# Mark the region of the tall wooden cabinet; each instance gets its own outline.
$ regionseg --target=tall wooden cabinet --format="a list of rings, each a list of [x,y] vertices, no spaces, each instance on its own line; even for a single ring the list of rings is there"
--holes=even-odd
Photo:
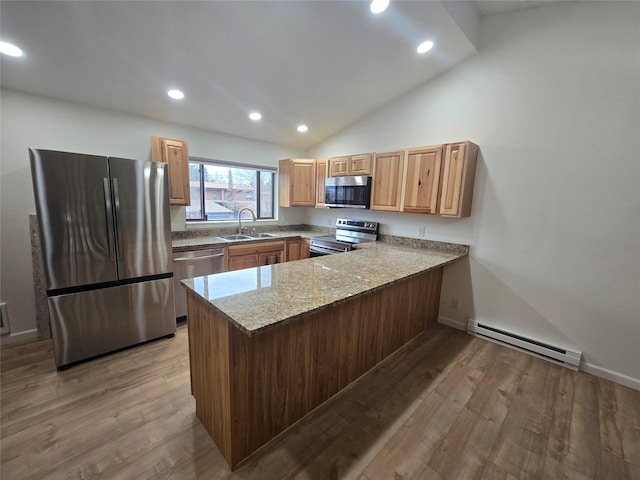
[[[306,206],[314,207],[316,203],[316,161],[313,159],[286,159],[279,162],[279,207]]]
[[[401,211],[401,205],[405,160],[405,151],[396,151],[398,152],[377,153],[375,156],[373,170],[373,182],[371,200],[371,209],[383,211]]]
[[[437,146],[408,150],[406,162],[407,162],[403,211],[407,212],[437,214],[438,193],[442,154],[442,146]]]
[[[470,217],[478,149],[476,144],[469,142],[461,142],[445,145],[441,173],[438,215],[448,217]]]
[[[154,161],[163,162],[168,164],[168,168],[170,199],[170,205],[190,205],[190,194],[188,161],[188,146],[186,141],[172,139],[154,136],[151,136],[151,159]]]

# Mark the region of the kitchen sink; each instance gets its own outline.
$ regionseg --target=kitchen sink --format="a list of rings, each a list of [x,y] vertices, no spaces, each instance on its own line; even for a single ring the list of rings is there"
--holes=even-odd
[[[260,233],[256,234],[236,234],[221,236],[217,237],[225,241],[251,240],[266,238],[278,237],[277,235],[269,233]]]
[[[219,236],[220,239],[227,241],[246,240],[255,238],[257,238],[252,236],[241,234],[235,234],[231,235]]]
[[[277,235],[269,233],[261,233],[257,234],[253,234],[249,236],[252,238],[268,238],[277,237]]]

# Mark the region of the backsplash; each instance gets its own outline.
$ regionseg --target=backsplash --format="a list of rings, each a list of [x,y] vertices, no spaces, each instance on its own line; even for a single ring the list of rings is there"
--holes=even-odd
[[[262,233],[282,231],[312,231],[324,234],[333,234],[336,228],[323,227],[303,224],[293,225],[273,225],[253,227],[250,222],[247,226],[243,227],[243,232],[254,233]],[[212,237],[224,235],[238,234],[237,227],[226,227],[222,228],[216,228],[172,231],[172,240],[179,240],[203,237]]]

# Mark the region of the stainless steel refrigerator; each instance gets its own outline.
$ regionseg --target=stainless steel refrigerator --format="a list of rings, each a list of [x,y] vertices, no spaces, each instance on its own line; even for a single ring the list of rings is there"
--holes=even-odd
[[[175,320],[167,166],[163,163],[44,150],[29,149],[47,290],[47,294],[56,365],[61,368],[89,358],[174,333],[176,328]]]

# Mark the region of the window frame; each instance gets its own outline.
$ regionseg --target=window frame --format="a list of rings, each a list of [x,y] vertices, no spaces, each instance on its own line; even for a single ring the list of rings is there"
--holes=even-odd
[[[206,219],[205,202],[205,182],[204,169],[205,165],[252,170],[256,171],[256,178],[255,199],[256,205],[255,212],[257,220],[272,221],[277,220],[276,201],[276,197],[277,193],[276,189],[277,167],[273,167],[205,158],[189,156],[188,160],[189,168],[194,164],[199,164],[200,190],[200,195],[198,200],[202,214],[201,218],[187,218],[187,209],[185,209],[185,221],[188,223],[221,223],[234,221],[230,219],[212,220]],[[261,216],[261,195],[262,187],[261,174],[271,174],[271,211],[272,215],[268,217]],[[191,198],[192,205],[195,200]],[[189,183],[191,181],[189,171]]]

